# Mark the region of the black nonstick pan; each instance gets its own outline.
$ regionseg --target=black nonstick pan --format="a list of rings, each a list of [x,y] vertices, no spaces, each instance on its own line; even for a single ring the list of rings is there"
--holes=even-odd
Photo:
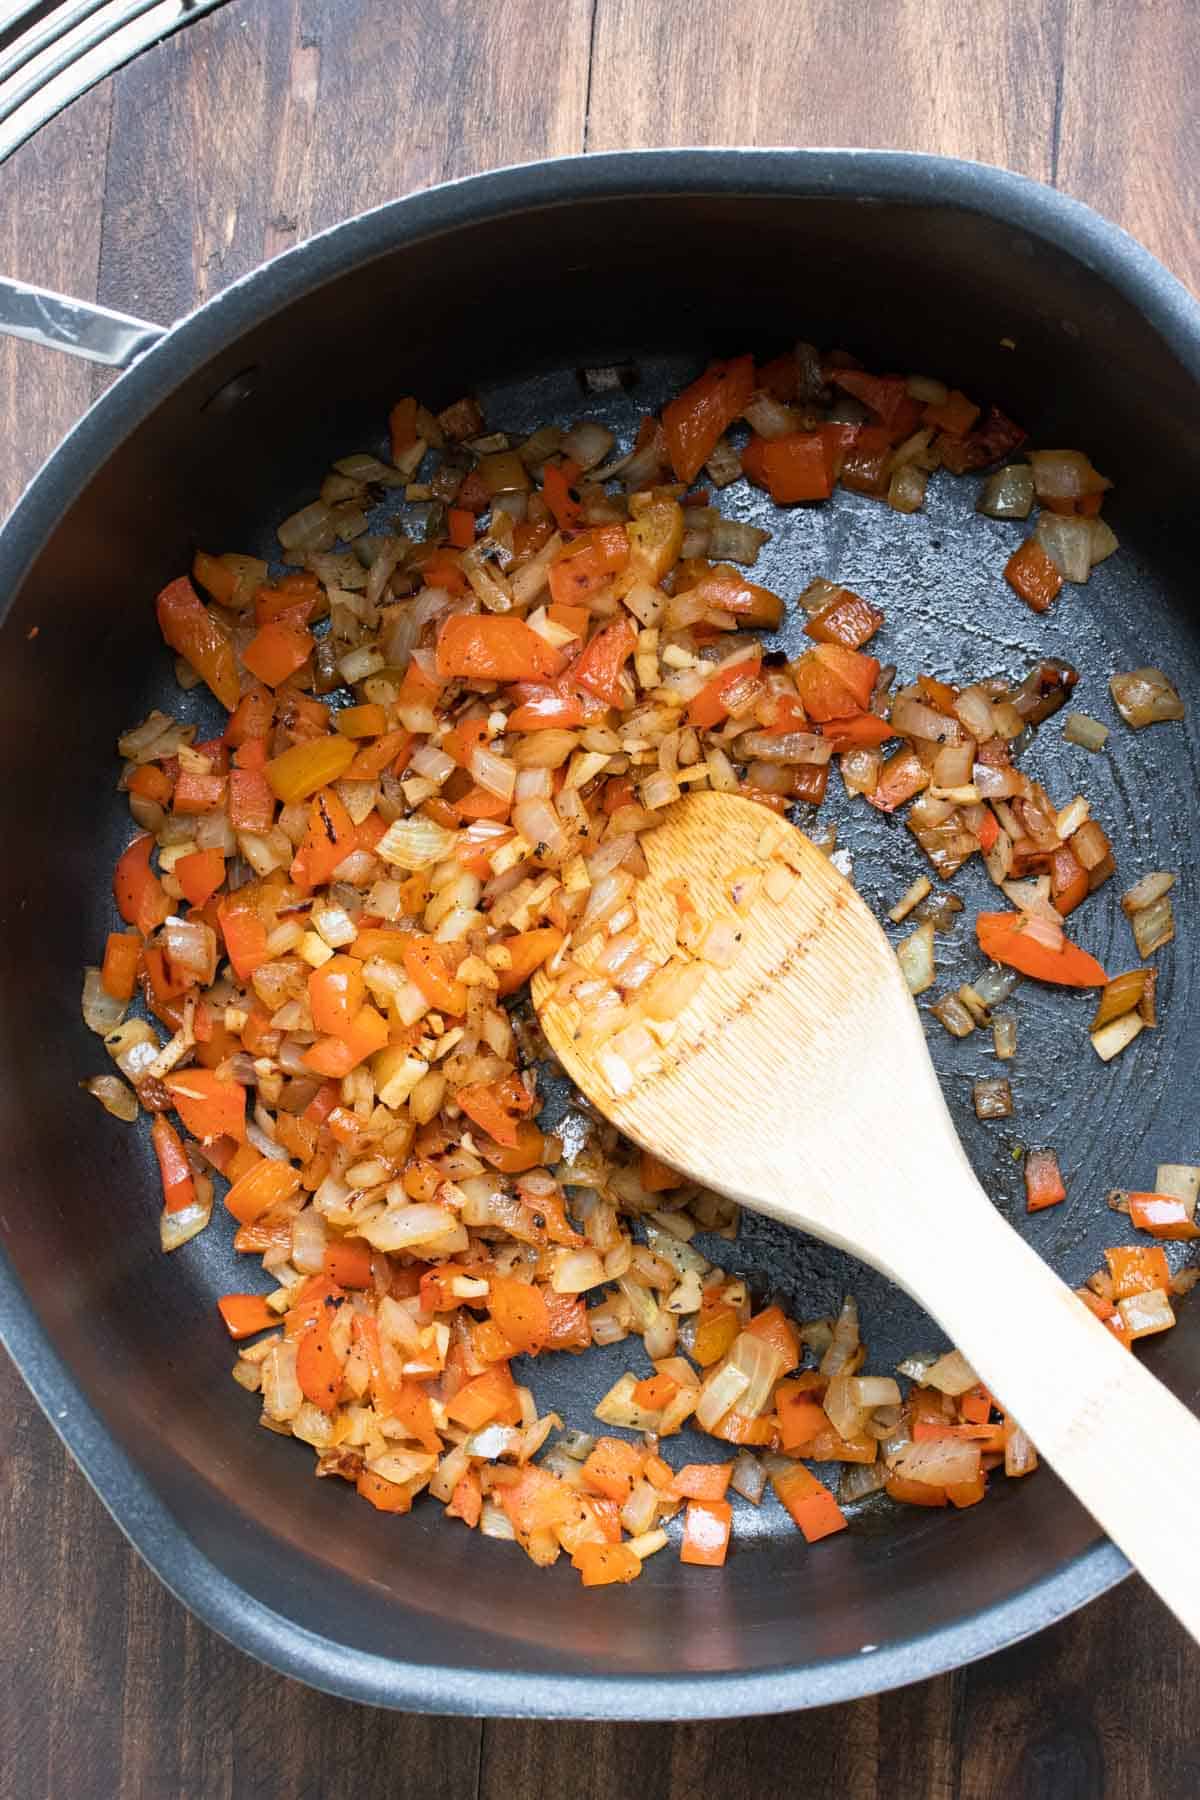
[[[873,1502],[840,1537],[809,1549],[773,1503],[746,1521],[722,1573],[687,1569],[665,1554],[630,1588],[583,1591],[568,1567],[541,1573],[517,1551],[445,1526],[432,1505],[396,1522],[312,1476],[308,1451],[257,1431],[255,1404],[233,1384],[213,1297],[242,1282],[221,1220],[169,1259],[158,1251],[156,1182],[141,1134],[112,1122],[77,1086],[103,1059],[79,1018],[80,971],[110,928],[109,875],[129,825],[112,791],[116,733],[156,704],[180,710],[150,602],[197,548],[270,550],[273,524],[306,501],[334,455],[380,446],[389,404],[414,390],[437,407],[474,388],[497,429],[594,414],[623,432],[714,354],[778,349],[799,337],[852,350],[872,367],[927,370],[1003,407],[1047,447],[1082,447],[1116,484],[1108,515],[1122,549],[1043,618],[1025,611],[999,577],[1022,532],[975,516],[973,480],[932,482],[926,510],[906,519],[856,495],[773,519],[756,577],[792,598],[818,573],[867,593],[887,610],[883,653],[906,673],[1019,675],[1048,654],[1078,666],[1077,705],[1115,727],[1108,753],[1091,758],[1048,725],[1024,759],[1060,800],[1083,790],[1115,843],[1120,875],[1080,913],[1079,941],[1117,970],[1133,955],[1117,892],[1149,868],[1176,869],[1177,941],[1159,956],[1162,1024],[1105,1069],[1085,1042],[1089,999],[1020,989],[1015,1119],[983,1127],[969,1103],[982,1053],[932,1027],[934,1055],[967,1150],[994,1200],[1073,1284],[1088,1276],[1126,1225],[1104,1206],[1109,1186],[1149,1187],[1158,1161],[1198,1162],[1196,740],[1200,641],[1194,594],[1200,483],[1200,308],[1124,234],[1057,194],[994,169],[902,154],[737,150],[597,156],[505,171],[418,195],[348,223],[258,270],[164,335],[4,290],[27,334],[67,332],[80,352],[137,359],[55,453],[0,536],[3,654],[0,660],[0,967],[3,1047],[0,1308],[5,1341],[43,1407],[126,1533],[174,1592],[222,1634],[290,1675],[371,1703],[453,1712],[644,1718],[760,1713],[840,1700],[932,1675],[1036,1631],[1121,1579],[1126,1564],[1046,1468],[953,1516]],[[941,1341],[934,1327],[878,1275],[819,1244],[749,1216],[720,1259],[812,1318],[857,1295],[874,1368]],[[886,908],[921,869],[904,825],[829,801],[861,890]],[[1151,662],[1173,675],[1190,718],[1135,735],[1114,718],[1106,677]],[[578,1426],[629,1359],[622,1345],[534,1373],[537,1391]],[[1200,1404],[1200,1301],[1144,1356],[1189,1405]],[[1068,1203],[1026,1220],[1016,1150],[1052,1144],[1068,1174]],[[611,362],[633,366],[633,385],[597,405],[577,372]],[[954,880],[970,914],[991,887],[970,867]],[[941,953],[947,975],[974,967],[964,930]]]

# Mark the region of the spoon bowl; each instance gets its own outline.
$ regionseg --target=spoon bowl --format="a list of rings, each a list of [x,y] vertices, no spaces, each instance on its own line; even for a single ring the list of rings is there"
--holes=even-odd
[[[705,967],[679,1014],[636,1034],[646,1051],[633,1062],[622,1053],[630,1033],[604,1031],[557,980],[540,971],[532,990],[545,1035],[572,1081],[630,1138],[683,1173],[753,1208],[838,1245],[881,1269],[926,1307],[1075,1493],[1192,1633],[1200,1638],[1200,1577],[1166,1521],[1185,1520],[1200,1477],[1200,1423],[1092,1314],[997,1212],[971,1170],[940,1092],[918,1015],[891,946],[865,902],[825,855],[790,824],[740,796],[710,791],[681,799],[643,841],[649,872],[635,891],[642,937],[662,959],[674,955],[683,914]],[[585,967],[603,951],[597,935],[573,953]]]

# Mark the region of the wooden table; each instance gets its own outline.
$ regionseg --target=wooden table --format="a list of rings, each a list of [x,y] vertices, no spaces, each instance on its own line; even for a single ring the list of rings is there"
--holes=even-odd
[[[1115,217],[1200,291],[1200,247],[1196,236],[1200,52],[1190,0],[744,0],[738,5],[630,0],[451,0],[441,7],[386,0],[232,0],[81,98],[6,165],[0,180],[0,271],[161,321],[178,316],[269,256],[335,221],[422,184],[532,157],[646,144],[852,144],[932,150],[994,162],[1056,184]],[[961,1672],[876,1700],[773,1720],[666,1728],[451,1721],[390,1715],[318,1696],[255,1665],[187,1616],[132,1554],[6,1363],[0,1387],[0,1796],[186,1796],[457,1797],[597,1796],[772,1795],[798,1782],[813,1795],[1045,1800],[1165,1800],[1200,1792],[1200,1659],[1159,1605],[1135,1581],[1029,1643]],[[103,380],[84,363],[0,340],[0,514]]]

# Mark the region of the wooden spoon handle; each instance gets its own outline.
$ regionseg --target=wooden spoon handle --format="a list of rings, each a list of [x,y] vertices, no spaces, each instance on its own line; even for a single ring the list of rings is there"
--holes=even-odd
[[[1188,1550],[1187,1525],[1200,1494],[1200,1422],[1084,1305],[995,1210],[968,1170],[962,1178],[972,1191],[943,1197],[949,1210],[960,1204],[963,1235],[955,1245],[954,1211],[942,1212],[942,1232],[917,1229],[928,1253],[920,1266],[905,1256],[895,1273],[941,1321],[951,1338],[1032,1439],[1035,1446],[1196,1640],[1200,1641],[1200,1565]]]

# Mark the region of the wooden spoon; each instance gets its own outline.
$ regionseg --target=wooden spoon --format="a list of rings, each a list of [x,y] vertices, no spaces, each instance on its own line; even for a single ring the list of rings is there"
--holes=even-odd
[[[643,841],[650,869],[636,895],[643,937],[667,955],[675,948],[679,900],[664,884],[681,877],[701,918],[735,919],[741,938],[729,967],[714,967],[679,1016],[658,1068],[614,1065],[572,1001],[555,999],[553,979],[540,972],[533,992],[546,1036],[572,1081],[630,1138],[679,1170],[747,1206],[832,1242],[882,1270],[928,1309],[1082,1502],[1196,1638],[1200,1636],[1200,1569],[1184,1549],[1184,1529],[1200,1487],[1200,1422],[1114,1338],[997,1212],[970,1168],[942,1097],[917,1013],[890,944],[858,892],[802,834],[751,801],[711,790],[679,801]],[[740,911],[729,898],[735,874],[744,889]]]

